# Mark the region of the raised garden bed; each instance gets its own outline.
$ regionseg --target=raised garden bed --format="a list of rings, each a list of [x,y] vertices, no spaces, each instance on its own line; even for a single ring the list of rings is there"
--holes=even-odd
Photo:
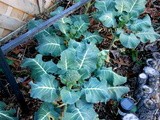
[[[145,6],[141,5],[134,9],[140,16],[136,17],[134,11],[132,16],[134,19],[130,21],[125,21],[127,8],[120,9],[120,1],[116,0],[116,6],[111,2],[112,7],[106,7],[109,3],[105,0],[102,2],[98,2],[92,1],[83,6],[73,13],[57,22],[52,26],[43,31],[38,33],[35,37],[28,42],[17,47],[7,54],[7,58],[13,62],[10,66],[18,84],[24,96],[26,102],[29,108],[29,112],[27,114],[23,114],[12,91],[6,82],[3,73],[0,74],[2,82],[9,93],[10,98],[3,96],[2,95],[1,100],[7,103],[7,109],[14,108],[17,117],[22,120],[31,120],[34,118],[37,120],[46,115],[45,111],[51,112],[46,118],[46,120],[59,119],[69,119],[92,120],[96,118],[110,120],[117,120],[122,119],[123,114],[119,115],[120,104],[120,100],[124,98],[128,98],[134,101],[134,108],[128,113],[133,113],[142,120],[146,119],[140,115],[146,112],[143,109],[139,107],[139,103],[144,100],[137,99],[136,89],[140,88],[137,84],[139,73],[143,72],[144,67],[148,58],[152,58],[152,52],[160,52],[160,43],[158,40],[158,36],[151,27],[150,18],[157,33],[159,33],[159,12],[158,1],[149,1]],[[61,13],[63,8],[66,9],[76,3],[69,1],[64,1],[59,4],[59,7],[56,12],[52,12],[51,15],[45,17],[44,21],[51,17]],[[43,23],[38,19],[44,19],[43,15],[28,24],[30,30],[31,29]],[[155,36],[138,36],[135,39],[136,33],[149,32],[145,30],[150,30]],[[58,89],[55,91],[50,91],[46,92],[38,88],[45,87],[43,86]],[[157,111],[151,114],[155,117],[151,117],[157,119],[158,119],[159,111]],[[53,43],[53,48],[49,46],[45,48],[49,43]],[[146,41],[146,43],[139,43],[137,40]],[[121,29],[118,28],[122,28],[126,31],[124,35]],[[71,60],[66,65],[65,60]],[[118,12],[125,12],[124,16]],[[105,7],[109,12],[103,11]],[[147,40],[155,41],[156,42],[151,43]],[[29,69],[21,68],[23,67],[21,66],[31,68]],[[131,41],[127,41],[131,36],[132,35]],[[153,14],[153,11],[157,11],[157,14]],[[93,36],[97,36],[91,39],[87,39]],[[44,75],[47,71],[50,75]],[[155,68],[159,73],[159,68]],[[155,106],[159,105],[158,101]],[[35,63],[39,63],[38,67]],[[116,13],[111,13],[115,10]],[[55,44],[59,46],[58,49]],[[59,110],[54,111],[55,108]],[[44,100],[47,103],[43,103]]]

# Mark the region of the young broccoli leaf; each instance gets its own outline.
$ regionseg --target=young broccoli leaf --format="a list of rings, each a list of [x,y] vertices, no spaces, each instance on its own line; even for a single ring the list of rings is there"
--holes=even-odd
[[[57,91],[58,83],[55,79],[54,76],[48,75],[44,74],[46,75],[41,75],[40,80],[37,82],[36,83],[30,82],[31,88],[31,97],[36,98],[37,98],[46,102],[54,102],[58,97]]]
[[[93,108],[93,104],[90,104],[86,102],[82,101],[78,101],[78,102],[72,105],[68,105],[67,108],[67,110],[65,111],[63,120],[96,120],[96,118],[97,114],[95,112]]]
[[[22,67],[29,67],[32,73],[32,77],[36,80],[42,75],[47,74],[51,74],[56,73],[58,69],[56,65],[51,61],[45,62],[42,60],[42,56],[43,55],[39,54],[35,57],[37,58],[26,58],[23,62]]]
[[[93,103],[104,102],[110,98],[109,94],[107,92],[107,82],[106,80],[100,81],[96,78],[90,78],[89,81],[84,84],[84,88],[82,89],[82,93],[84,93],[86,98],[86,101],[90,103]]]
[[[18,118],[14,117],[14,114],[17,112],[13,109],[7,110],[4,108],[6,108],[6,104],[5,103],[0,101],[0,119],[3,120],[18,120]]]
[[[52,35],[54,36],[47,36],[42,39],[45,41],[41,42],[41,43],[37,48],[38,52],[42,54],[43,55],[50,55],[51,54],[53,56],[59,56],[60,54],[66,47],[64,44],[64,40],[60,37],[56,35]]]
[[[64,104],[73,104],[79,100],[81,96],[81,92],[79,91],[70,90],[65,87],[64,86],[60,92],[62,100]]]
[[[53,104],[49,103],[46,103],[44,102],[39,109],[35,114],[34,116],[34,120],[60,120],[58,119],[60,115],[60,112],[59,114],[60,110],[54,107]]]
[[[121,33],[119,38],[121,43],[121,44],[127,48],[136,48],[140,42],[140,41],[132,32],[131,34]]]
[[[80,69],[86,69],[91,72],[95,70],[96,68],[97,63],[98,59],[98,55],[99,51],[97,47],[95,45],[89,44],[85,44],[81,43],[81,46],[77,47],[76,52],[77,50],[76,56],[77,54],[77,60],[79,68]]]
[[[113,86],[124,84],[127,80],[126,77],[121,76],[117,74],[113,71],[112,72],[112,68],[109,68],[103,67],[99,69],[98,69],[96,73],[96,77],[97,77],[101,80],[106,80],[108,84],[112,85]]]
[[[92,32],[85,32],[83,36],[84,36],[83,42],[84,41],[88,43],[99,44],[101,43],[103,39],[99,34],[98,32],[90,33]]]

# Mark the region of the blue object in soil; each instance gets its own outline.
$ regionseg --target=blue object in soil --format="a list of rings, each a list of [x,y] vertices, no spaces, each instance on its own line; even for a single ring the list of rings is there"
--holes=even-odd
[[[123,98],[120,102],[120,110],[123,112],[128,113],[129,112],[135,107],[134,102],[132,99],[127,98]]]

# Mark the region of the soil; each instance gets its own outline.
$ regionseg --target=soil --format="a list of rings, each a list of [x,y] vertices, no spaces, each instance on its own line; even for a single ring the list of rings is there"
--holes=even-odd
[[[10,60],[14,62],[10,67],[23,94],[26,102],[29,108],[27,115],[23,114],[21,110],[19,105],[17,103],[16,99],[9,86],[9,84],[7,84],[5,76],[1,73],[0,74],[0,78],[1,78],[4,85],[9,94],[9,97],[7,97],[1,93],[0,94],[0,100],[5,101],[6,104],[8,104],[8,108],[15,108],[17,111],[16,115],[21,119],[19,120],[33,120],[33,116],[34,114],[38,109],[42,102],[40,100],[34,99],[30,97],[30,87],[28,83],[33,79],[29,76],[30,74],[29,70],[25,69],[22,69],[20,65],[21,65],[22,60],[26,57],[30,57],[30,58],[34,57],[37,53],[35,49],[37,45],[36,41],[34,39],[26,43],[19,46],[7,54],[7,58]],[[152,52],[156,51],[160,52],[160,39],[156,42],[151,44],[149,43],[143,44],[141,43],[136,49],[136,50],[123,49],[123,47],[118,43],[116,43],[116,46],[112,47],[110,54],[110,62],[106,62],[106,66],[111,66],[115,72],[128,78],[127,83],[124,85],[128,86],[132,90],[127,94],[123,96],[125,96],[130,97],[134,99],[134,95],[136,87],[136,79],[139,73],[142,72],[142,68],[144,67],[146,59],[152,57]],[[106,103],[101,103],[95,104],[94,108],[99,115],[100,120],[101,119],[110,120],[118,120],[117,116],[118,102],[111,100],[110,101],[105,104]],[[156,32],[160,33],[160,0],[148,0],[144,14],[148,13],[151,17],[152,18],[152,22],[156,31]],[[110,31],[102,26],[101,24],[94,21],[95,20],[90,20],[91,24],[90,31],[97,29],[98,31],[101,27],[101,30],[100,34],[105,38],[103,42],[103,43],[98,46],[101,49],[108,49],[111,43],[112,36],[111,35]],[[61,2],[61,5],[65,7],[69,7],[73,3],[66,1]],[[82,7],[73,14],[82,13],[83,11],[83,7]],[[39,18],[39,17],[47,19],[49,17],[45,15],[42,15],[37,17]],[[93,11],[93,8],[90,8],[88,12]],[[153,47],[148,47],[151,46]]]

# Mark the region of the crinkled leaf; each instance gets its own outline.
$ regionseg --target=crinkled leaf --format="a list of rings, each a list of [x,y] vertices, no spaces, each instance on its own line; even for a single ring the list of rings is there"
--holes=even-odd
[[[42,55],[39,54],[35,57],[37,58],[26,58],[23,63],[22,66],[22,67],[26,67],[30,68],[30,69],[32,73],[32,76],[36,81],[40,75],[49,74],[51,74],[56,73],[57,69],[57,67],[52,61],[44,62],[42,59]]]
[[[98,49],[95,45],[89,44],[85,44],[81,43],[81,45],[77,47],[76,51],[77,53],[76,52],[77,57],[77,61],[78,63],[79,69],[86,69],[91,72],[95,70],[96,69],[96,65],[97,63],[99,50]]]
[[[54,27],[59,30],[66,35],[67,35],[70,29],[69,25],[72,23],[70,17],[64,17],[60,19],[55,23],[53,25]],[[57,9],[50,13],[52,17],[53,16],[54,16],[61,13],[64,9],[63,7],[59,6]]]
[[[104,12],[109,11],[114,9],[114,1],[112,0],[96,0],[95,6],[99,11]]]
[[[3,120],[18,120],[18,118],[14,117],[14,115],[16,112],[14,109],[6,110],[6,104],[5,103],[0,101],[0,119]]]
[[[112,68],[110,68],[102,67],[102,68],[97,70],[96,74],[96,78],[97,77],[101,80],[106,80],[108,84],[110,84],[112,86],[120,85],[125,83],[127,81],[126,77],[121,76],[116,73],[113,71],[112,72]]]
[[[90,33],[91,32],[86,32],[83,34],[84,38],[83,41],[90,43],[96,44],[100,44],[101,43],[103,39],[99,34],[98,32]]]
[[[54,105],[50,103],[46,103],[44,102],[39,109],[35,114],[34,116],[34,120],[60,120],[58,119],[60,114],[59,115],[59,110],[53,106]]]
[[[66,111],[65,111],[63,120],[96,120],[96,117],[97,115],[93,108],[93,104],[90,104],[86,102],[78,101],[78,102],[72,105],[70,105],[68,106]]]
[[[138,19],[133,22],[134,23],[130,25],[130,29],[134,31],[142,31],[147,29],[151,27],[152,25],[151,24],[151,20],[149,16],[150,15],[146,15],[143,19]]]
[[[104,26],[109,27],[115,27],[116,25],[116,20],[114,15],[113,12],[107,11],[109,12],[105,12],[99,19],[103,24]]]
[[[78,69],[78,64],[76,60],[76,51],[74,49],[70,48],[67,49],[61,53],[61,57],[60,60],[57,65],[58,67],[65,71],[70,70]]]
[[[68,86],[72,85],[76,85],[78,83],[76,83],[81,77],[81,75],[77,72],[79,71],[73,70],[69,70],[64,74],[60,75],[61,81],[63,83],[67,85]]]
[[[100,67],[104,66],[106,61],[109,61],[109,50],[103,50],[99,52],[98,57],[98,67]]]
[[[84,93],[86,98],[86,101],[92,103],[104,102],[109,99],[110,96],[108,95],[107,90],[107,84],[106,80],[99,81],[97,78],[90,78],[90,80],[84,84],[84,88],[82,89],[82,93]]]
[[[79,91],[69,90],[65,87],[63,87],[61,91],[60,92],[60,93],[63,103],[68,104],[73,104],[79,100],[81,95],[81,92]]]
[[[107,88],[107,92],[110,96],[110,99],[116,100],[120,100],[122,95],[129,92],[129,88],[124,86],[108,86]]]
[[[64,44],[64,40],[56,35],[52,36],[47,36],[42,40],[44,40],[37,48],[37,49],[39,52],[40,53],[43,55],[50,55],[51,54],[53,56],[59,56],[62,51],[66,48]]]
[[[58,82],[56,81],[54,76],[48,75],[40,75],[42,76],[38,79],[41,79],[37,82],[36,83],[30,82],[31,88],[31,97],[40,99],[41,100],[47,102],[54,102],[58,97],[57,92]]]
[[[136,48],[140,42],[140,41],[132,32],[131,34],[121,33],[120,36],[120,38],[119,38],[122,45],[127,48]]]
[[[126,0],[115,0],[116,6],[115,4],[115,8],[119,11],[118,12],[122,14],[122,12],[124,12],[127,8]]]
[[[71,19],[73,24],[72,25],[70,30],[70,34],[73,39],[76,38],[82,37],[80,36],[82,35],[87,31],[89,24],[88,16],[84,15],[74,15],[76,16],[72,16]]]
[[[129,13],[131,14],[135,14],[136,12],[137,16],[144,11],[146,2],[146,0],[125,0],[124,4],[125,2],[125,6],[126,5],[124,10]]]
[[[144,43],[148,42],[149,41],[153,42],[159,38],[160,36],[159,34],[155,32],[153,28],[149,28],[143,31],[141,31],[135,34],[137,35],[135,36],[139,37],[140,41]]]

